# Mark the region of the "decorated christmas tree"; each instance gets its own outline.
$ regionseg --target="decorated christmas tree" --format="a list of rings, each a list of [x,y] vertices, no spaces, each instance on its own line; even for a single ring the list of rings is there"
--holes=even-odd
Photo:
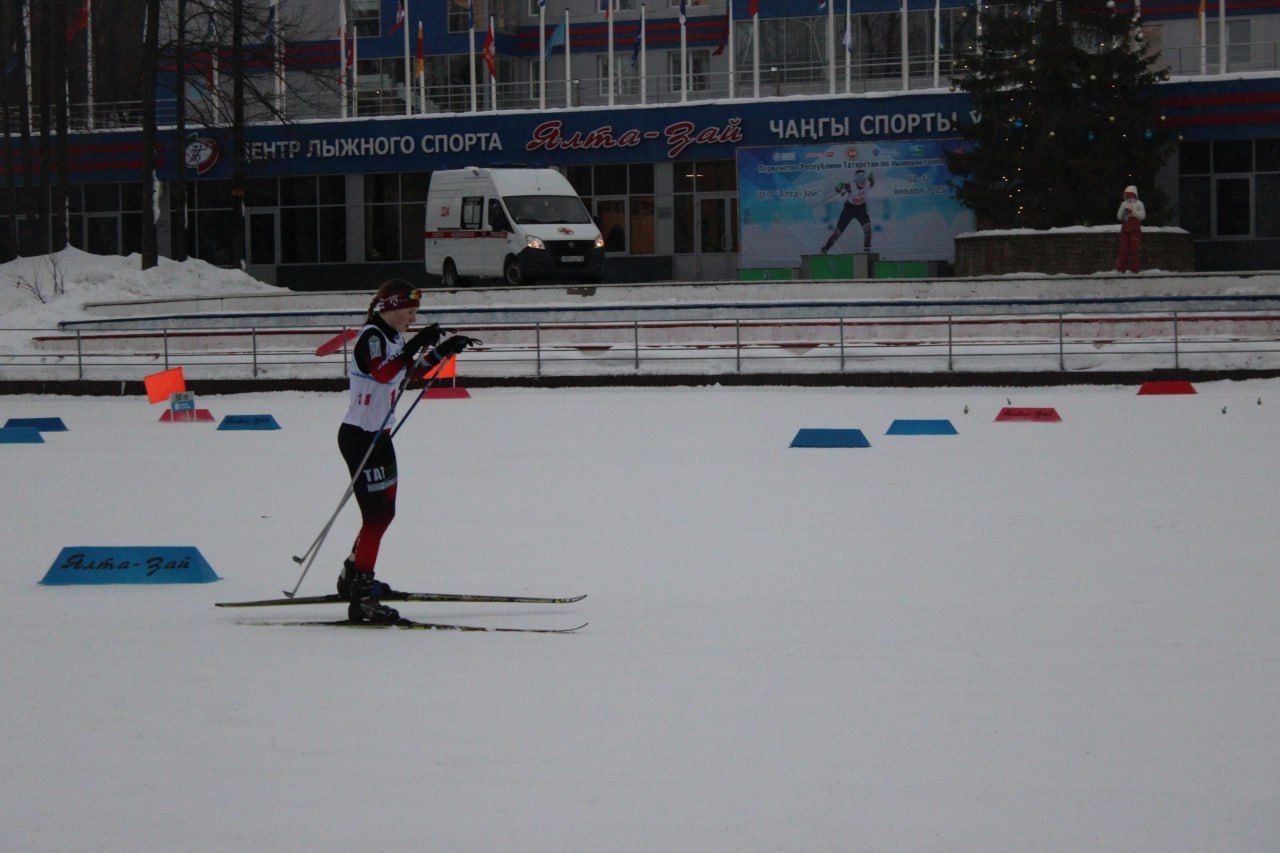
[[[1168,76],[1158,65],[1158,54],[1148,51],[1138,14],[1103,0],[1057,1],[1017,6],[994,6],[979,12],[977,50],[965,58],[956,85],[970,94],[980,120],[959,128],[970,149],[948,155],[949,168],[960,179],[956,196],[975,212],[980,228],[1036,228],[1113,223],[1124,186],[1137,185],[1148,210],[1148,223],[1163,223],[1167,204],[1153,179],[1171,152],[1171,140],[1156,100],[1156,83]]]

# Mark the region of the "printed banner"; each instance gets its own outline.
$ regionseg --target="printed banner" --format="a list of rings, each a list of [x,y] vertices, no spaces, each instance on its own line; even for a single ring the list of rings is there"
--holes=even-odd
[[[974,215],[955,198],[951,174],[946,167],[944,151],[965,144],[958,140],[911,140],[899,142],[870,142],[740,149],[737,154],[743,268],[785,268],[802,266],[802,255],[837,254],[871,251],[886,260],[954,260],[954,236],[974,228]]]

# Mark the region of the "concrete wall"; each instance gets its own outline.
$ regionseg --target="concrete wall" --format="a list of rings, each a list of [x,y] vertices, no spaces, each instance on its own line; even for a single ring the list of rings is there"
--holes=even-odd
[[[1034,271],[1050,274],[1087,275],[1116,269],[1119,240],[1119,225],[1092,228],[980,232],[956,237],[956,275],[961,276],[997,276]],[[1143,269],[1167,271],[1192,271],[1195,267],[1195,250],[1192,235],[1178,228],[1148,228],[1142,233],[1141,264]]]

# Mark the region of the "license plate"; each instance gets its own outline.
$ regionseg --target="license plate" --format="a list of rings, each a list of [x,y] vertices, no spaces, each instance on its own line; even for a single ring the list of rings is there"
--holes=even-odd
[[[561,259],[563,263],[583,263],[585,260],[584,256],[580,255],[564,255]]]

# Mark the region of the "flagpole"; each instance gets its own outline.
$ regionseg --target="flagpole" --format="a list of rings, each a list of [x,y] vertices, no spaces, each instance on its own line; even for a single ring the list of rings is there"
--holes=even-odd
[[[341,117],[345,119],[348,115],[347,80],[346,68],[347,54],[345,0],[339,0],[339,32],[340,36],[339,53],[339,81],[340,85]],[[215,92],[217,83],[216,54],[215,49],[212,66],[213,70]]]
[[[353,27],[352,36],[352,68],[351,83],[352,105],[353,103],[352,115],[358,118],[359,112],[359,91],[358,52],[358,34]]]
[[[724,14],[728,20],[728,38],[726,38],[728,53],[728,96],[733,97],[737,97],[737,86],[733,85],[735,81],[735,76],[733,76],[733,65],[737,65],[737,54],[733,53],[733,0],[724,0],[729,9]]]
[[[1226,9],[1226,0],[1219,0],[1218,11],[1219,51],[1219,74],[1226,74],[1228,69],[1227,50],[1227,32]]]
[[[419,110],[422,115],[426,113],[425,59],[423,45],[423,22],[420,20],[418,24],[418,50],[417,71],[419,91]]]
[[[829,93],[833,95],[837,92],[834,23],[834,0],[826,0],[827,14],[827,46],[829,62],[828,74],[829,80]]]
[[[846,53],[844,81],[846,94],[851,92],[852,39],[851,20],[851,6],[852,0],[846,0],[846,8],[845,21],[846,27],[843,41]]]
[[[933,74],[933,87],[937,89],[940,85],[940,62],[941,40],[941,13],[940,0],[935,0],[934,17],[934,51]]]
[[[272,18],[274,29],[272,34],[273,42],[273,69],[275,73],[275,88],[277,112],[283,117],[285,109],[284,45],[279,13],[279,0],[273,0],[273,14]]]
[[[564,14],[564,37],[565,59],[565,107],[570,108],[572,100],[571,86],[570,34],[569,9],[566,7]]]
[[[95,128],[94,113],[93,39],[92,10],[92,0],[86,0],[86,14],[87,18],[86,35],[87,92],[87,127],[91,130]]]
[[[1207,33],[1206,10],[1205,0],[1200,0],[1198,17],[1199,31],[1200,65],[1200,74],[1205,76],[1207,69]]]
[[[681,75],[680,88],[680,98],[681,102],[687,101],[687,82],[688,78],[687,69],[687,44],[686,23],[685,16],[682,11],[680,18],[680,71]]]
[[[545,10],[545,2],[539,2],[539,53],[540,57],[539,74],[539,109],[546,109],[546,58]]]
[[[642,106],[647,103],[647,44],[646,21],[646,5],[642,1],[640,12],[640,93]]]
[[[475,40],[474,17],[469,6],[469,61],[470,83],[470,112],[477,112],[477,87],[474,44]]]
[[[974,48],[976,53],[980,55],[983,50],[982,42],[983,32],[981,14],[982,16],[982,0],[975,0],[975,41]]]
[[[760,61],[759,38],[759,19],[758,10],[752,16],[752,53],[753,75],[753,98],[758,99],[760,96]]]
[[[32,13],[31,0],[26,0],[23,11],[25,36],[24,59],[27,102],[30,106],[33,102],[32,73],[31,59],[32,55]],[[36,132],[36,119],[34,110],[28,110],[31,134]]]
[[[903,92],[909,90],[909,61],[908,46],[909,42],[908,21],[908,0],[902,0],[901,7],[901,23],[900,28],[902,29],[900,41],[901,57],[901,79]]]
[[[404,0],[404,17],[401,27],[403,35],[405,109],[405,116],[412,115],[412,79],[410,61],[409,18],[409,0]]]
[[[491,96],[490,109],[496,112],[498,108],[497,91],[497,78],[496,71],[497,67],[496,54],[496,35],[494,23],[495,17],[490,14],[489,21],[489,31],[490,35],[494,40],[494,67],[491,71],[490,84],[490,90]]]
[[[612,13],[615,0],[606,0],[607,39],[608,45],[607,53],[608,65],[608,77],[607,81],[608,89],[607,104],[613,107],[615,100],[614,81],[615,77],[614,58],[614,17]]]

